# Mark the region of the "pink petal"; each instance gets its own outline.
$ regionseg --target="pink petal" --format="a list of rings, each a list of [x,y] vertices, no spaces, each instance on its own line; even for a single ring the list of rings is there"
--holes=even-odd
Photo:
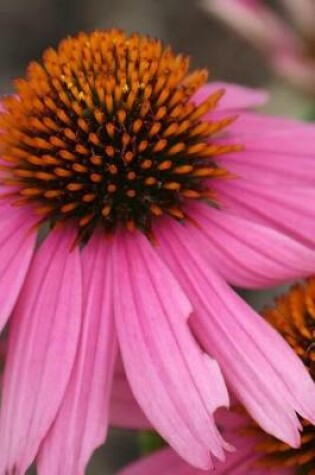
[[[236,120],[230,124],[226,134],[211,139],[211,143],[238,144],[243,145],[243,151],[260,152],[264,152],[270,154],[286,153],[290,157],[300,155],[313,156],[315,148],[313,137],[315,128],[313,124],[280,117],[267,116],[256,112],[241,111]],[[214,111],[213,114],[221,118],[227,116],[227,112]],[[231,153],[226,156],[220,155],[217,159],[227,158],[231,158]],[[293,165],[292,161],[289,165]]]
[[[225,462],[220,462],[216,464],[214,473],[220,475],[234,474],[241,475],[247,474],[256,475],[266,475],[266,467],[256,467],[258,461],[263,454],[255,450],[255,445],[263,440],[263,436],[253,436],[243,431],[249,422],[248,417],[224,410],[220,410],[217,419],[224,434],[225,433],[228,439],[236,448],[234,452],[227,454],[227,458]],[[189,465],[177,455],[174,451],[169,448],[165,448],[160,450],[129,465],[120,471],[118,475],[178,475],[202,475],[206,473],[197,469]],[[279,475],[292,475],[296,472],[294,468],[276,468],[272,473]]]
[[[118,475],[203,475],[210,472],[206,472],[194,468],[185,463],[176,453],[169,448],[165,448],[156,452],[149,456],[143,458],[129,465],[124,469],[120,471]],[[213,473],[217,475],[225,475],[229,474],[238,475],[266,475],[266,467],[258,468],[252,465],[259,459],[259,454],[253,452],[253,448],[252,444],[244,444],[240,449],[227,456],[227,461],[222,463],[218,463]],[[279,468],[272,472],[276,475],[290,475],[295,473],[293,468],[283,469]]]
[[[261,2],[257,1],[241,0],[202,0],[201,3],[205,10],[227,23],[229,26],[233,28],[247,39],[256,43],[265,45],[269,43],[268,35],[269,33],[268,25],[263,22],[259,15],[259,7],[261,6]]]
[[[190,322],[194,332],[203,346],[219,363],[228,383],[238,399],[242,402],[252,416],[265,430],[293,446],[297,446],[299,442],[299,423],[295,414],[295,410],[311,421],[315,421],[315,386],[299,358],[274,329],[270,326],[231,290],[219,276],[204,261],[203,255],[189,230],[170,220],[156,230],[160,244],[158,248],[188,295],[196,310]]]
[[[166,448],[158,451],[151,455],[143,458],[129,465],[123,470],[119,471],[118,475],[204,475],[211,472],[197,469],[189,465],[182,459],[170,448]]]
[[[256,288],[272,286],[286,281],[304,277],[313,273],[315,268],[315,252],[283,234],[273,229],[243,218],[230,214],[226,211],[217,210],[205,204],[199,203],[188,208],[188,213],[199,226],[189,225],[189,232],[193,237],[203,255],[204,260],[207,265],[215,267],[219,273],[231,284],[242,287]]]
[[[192,310],[190,304],[176,281],[162,262],[147,239],[139,233],[116,235],[113,252],[113,277],[115,313],[119,342],[126,373],[135,397],[151,423],[180,455],[195,466],[206,469],[211,466],[209,450],[218,457],[224,457],[223,448],[224,444],[214,424],[213,413],[217,407],[228,403],[226,390],[219,370],[215,362],[202,353],[188,329],[187,320]]]
[[[231,153],[217,157],[220,164],[234,174],[254,182],[264,182],[270,184],[286,184],[303,186],[308,185],[315,186],[315,164],[314,160],[315,146],[314,138],[315,128],[309,125],[291,120],[266,117],[258,114],[242,113],[238,118],[229,128],[229,136],[220,139],[219,143],[236,143],[244,145],[244,149],[239,152]]]
[[[230,469],[236,470],[242,468],[245,472],[236,472],[244,474],[252,461],[258,459],[258,454],[253,454],[253,448],[258,438],[254,438],[241,435],[241,431],[244,429],[244,425],[248,423],[248,417],[240,415],[234,412],[228,411],[225,409],[220,409],[216,414],[216,419],[222,430],[226,435],[228,440],[238,449],[227,456],[227,461],[216,464],[214,474],[228,474],[225,470]],[[202,470],[199,470],[188,464],[171,449],[166,448],[140,460],[130,464],[126,468],[119,472],[119,475],[162,475],[202,475],[206,473]],[[261,473],[260,470],[257,475]]]
[[[26,209],[15,208],[5,203],[1,202],[0,207],[0,227],[1,231],[0,238],[0,333],[5,325],[19,294],[29,267],[34,250],[36,239],[36,232],[30,230],[35,223],[35,219],[31,212]]]
[[[258,0],[202,0],[202,4],[206,10],[215,15],[237,31],[241,35],[248,40],[271,55],[276,51],[283,50],[290,50],[294,51],[301,47],[301,42],[298,36],[290,26],[278,15],[266,5],[266,2]]]
[[[314,126],[313,124],[282,117],[276,117],[268,116],[256,112],[242,111],[234,122],[229,127],[230,136],[224,137],[224,140],[231,138],[239,142],[243,143],[245,149],[255,150],[264,150],[270,152],[286,152],[290,155],[294,155],[300,152],[305,153],[313,153],[315,148],[314,142],[312,139],[314,135]]]
[[[132,429],[151,429],[152,427],[139,406],[134,397],[131,390],[123,368],[123,364],[119,357],[119,362],[116,366],[114,376],[109,413],[110,423],[113,426]]]
[[[103,236],[96,235],[88,244],[84,250],[82,259],[83,271],[83,327],[75,363],[63,401],[53,425],[42,445],[38,460],[38,467],[40,475],[74,475],[84,473],[89,459],[95,448],[104,442],[107,434],[109,398],[113,374],[113,369],[117,346],[114,328],[111,277],[108,262],[108,243]]]
[[[221,180],[222,183],[217,182],[212,184],[217,194],[218,200],[231,212],[248,219],[259,222],[264,225],[274,228],[281,232],[290,236],[308,246],[314,247],[315,243],[315,209],[313,205],[315,201],[315,189],[310,187],[304,186],[304,188],[293,186],[290,187],[283,185],[274,186],[266,183],[259,184],[250,182],[242,179],[238,179],[228,183]]]
[[[229,474],[238,475],[266,475],[266,473],[272,473],[275,475],[293,475],[297,472],[292,468],[275,468],[275,470],[270,470],[263,466],[259,467],[257,463],[259,458],[259,453],[256,453],[255,450],[251,444],[248,444],[228,456],[226,463],[219,463],[216,468],[215,475],[225,475]]]
[[[249,181],[276,185],[311,186],[315,186],[315,162],[312,154],[303,153],[302,151],[293,155],[291,151],[273,152],[265,151],[263,146],[258,150],[254,150],[246,149],[243,151],[225,155],[218,158],[218,163],[223,167],[236,176],[236,178],[241,177]]]
[[[75,236],[70,232],[63,229],[51,233],[37,252],[13,314],[10,330],[8,354],[5,370],[2,404],[0,418],[0,473],[22,475],[35,457],[39,445],[45,436],[56,414],[65,391],[73,364],[78,342],[81,319],[81,273],[79,249],[68,252]]]
[[[243,109],[264,105],[268,100],[268,93],[264,90],[250,88],[223,82],[211,82],[202,87],[193,97],[193,101],[197,104],[207,99],[209,95],[223,89],[225,92],[223,96],[220,100],[216,108],[216,111],[223,111]]]

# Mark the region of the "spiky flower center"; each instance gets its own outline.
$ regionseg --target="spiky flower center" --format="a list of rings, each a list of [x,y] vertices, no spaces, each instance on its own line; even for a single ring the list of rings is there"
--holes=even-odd
[[[274,307],[264,311],[263,314],[267,320],[287,341],[309,370],[312,377],[315,381],[315,279],[311,279],[304,284],[295,285],[287,294],[278,298]],[[294,450],[284,443],[279,441],[271,436],[263,433],[258,427],[253,425],[245,431],[261,436],[261,442],[257,444],[256,449],[263,454],[259,464],[269,468],[281,468],[291,467],[295,469],[297,474],[310,475],[315,475],[315,427],[305,419],[301,420],[303,428],[301,448]]]
[[[119,31],[111,30],[79,35],[61,42],[57,50],[49,49],[44,52],[42,63],[32,62],[28,68],[26,78],[16,81],[17,95],[7,98],[3,103],[5,109],[0,116],[0,145],[1,157],[6,163],[1,167],[5,171],[3,183],[11,188],[16,204],[31,204],[42,218],[53,223],[70,219],[78,226],[80,241],[88,240],[95,227],[100,226],[107,232],[111,232],[119,225],[138,229],[150,235],[153,218],[167,213],[177,219],[185,218],[185,202],[192,199],[211,199],[212,195],[208,187],[209,179],[227,174],[214,162],[215,155],[232,151],[238,147],[219,145],[211,141],[212,136],[233,121],[232,117],[217,121],[209,119],[209,112],[215,107],[224,91],[218,91],[196,103],[194,95],[207,79],[207,72],[202,70],[189,73],[189,59],[166,48],[159,41],[135,34],[128,36]]]
[[[264,310],[263,315],[267,320],[286,340],[295,352],[302,360],[305,365],[309,370],[312,377],[315,381],[315,278],[307,280],[304,284],[298,284],[292,287],[288,293],[282,296],[277,298],[275,307]]]

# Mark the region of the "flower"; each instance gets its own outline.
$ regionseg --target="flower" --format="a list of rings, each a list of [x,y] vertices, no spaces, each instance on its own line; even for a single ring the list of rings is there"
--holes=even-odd
[[[271,8],[266,1],[260,0],[202,0],[202,6],[209,12],[222,20],[265,53],[274,71],[296,86],[301,88],[309,93],[314,94],[315,72],[315,37],[314,32],[315,10],[314,2],[310,0],[297,1],[293,0],[283,0],[278,2],[285,10],[288,21]]]
[[[113,370],[118,348],[132,391],[148,420],[182,457],[197,468],[208,469],[213,465],[211,455],[223,460],[229,445],[223,440],[213,418],[217,408],[228,405],[228,394],[219,365],[229,386],[264,429],[295,447],[300,441],[297,412],[312,422],[315,418],[315,387],[300,361],[282,338],[236,295],[227,283],[251,287],[267,286],[313,273],[315,267],[314,198],[315,155],[314,127],[296,122],[270,118],[241,111],[265,100],[265,94],[231,85],[206,84],[207,71],[188,72],[189,58],[176,54],[157,40],[113,30],[83,34],[62,41],[57,50],[47,49],[41,63],[30,63],[25,79],[16,81],[16,95],[4,99],[0,122],[1,178],[0,321],[3,328],[9,318],[9,333],[0,417],[0,473],[21,475],[36,457],[39,474],[81,474],[92,452],[106,437]]]
[[[265,433],[249,419],[241,408],[233,412],[221,411],[217,419],[220,427],[226,437],[237,449],[234,453],[228,455],[226,462],[217,463],[215,474],[237,473],[249,473],[255,475],[268,473],[281,474],[294,474],[315,475],[315,454],[314,450],[315,436],[315,427],[305,420],[301,421],[303,426],[302,443],[299,449],[294,450],[284,443]],[[293,287],[284,295],[278,298],[274,307],[264,311],[263,315],[274,328],[280,332],[301,359],[315,380],[314,364],[315,360],[315,278]],[[191,467],[169,448],[164,448],[152,455],[130,465],[121,471],[120,475],[162,474],[169,475],[173,474],[198,475],[206,472]],[[123,391],[119,382],[123,379],[121,371],[116,374],[115,389],[114,394],[117,407],[121,405],[121,414],[125,413],[123,406],[116,395]],[[140,412],[135,405],[130,392],[125,388],[125,399],[128,403],[130,411],[141,420]],[[132,420],[125,417],[125,423],[133,428]],[[149,427],[146,423],[142,422],[144,429]],[[133,405],[135,410],[130,410]]]

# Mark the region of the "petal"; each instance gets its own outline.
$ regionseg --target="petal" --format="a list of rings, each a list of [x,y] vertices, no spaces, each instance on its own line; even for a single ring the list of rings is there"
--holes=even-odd
[[[192,310],[188,301],[176,281],[154,251],[153,247],[145,237],[137,233],[116,236],[113,252],[113,272],[115,313],[119,342],[126,373],[135,397],[151,423],[180,455],[195,466],[206,469],[211,465],[209,450],[218,457],[223,457],[223,442],[215,426],[212,414],[217,407],[228,403],[226,390],[219,370],[215,362],[202,353],[188,329],[187,320]]]
[[[219,143],[238,143],[243,145],[243,150],[219,156],[218,159],[219,163],[235,175],[254,182],[264,182],[268,184],[286,184],[303,186],[308,185],[315,186],[315,163],[314,159],[315,149],[314,133],[315,129],[313,125],[308,125],[301,122],[279,118],[271,118],[258,114],[242,113],[234,123],[229,126],[229,136],[220,139]]]
[[[233,174],[238,178],[240,177],[252,182],[265,183],[276,186],[280,185],[307,186],[315,186],[315,162],[312,154],[301,151],[299,153],[293,154],[284,150],[280,152],[273,151],[271,152],[264,150],[264,145],[262,145],[259,150],[246,149],[240,152],[235,152],[220,157],[216,162]]]
[[[74,238],[73,233],[63,229],[51,233],[37,252],[13,314],[10,330],[8,352],[4,378],[2,405],[0,416],[0,473],[22,475],[33,460],[42,441],[55,417],[65,391],[73,365],[78,342],[81,319],[81,268],[78,248],[69,253],[70,246]]]
[[[223,82],[212,82],[207,84],[197,91],[192,100],[197,104],[207,99],[209,95],[215,93],[219,90],[224,90],[224,95],[220,100],[216,108],[216,111],[223,111],[243,109],[264,105],[268,100],[268,93],[264,90],[256,89]]]
[[[260,48],[267,51],[271,56],[275,51],[284,50],[295,50],[300,47],[300,40],[291,27],[278,15],[263,2],[258,0],[202,0],[202,4],[207,11],[225,22],[245,38]]]
[[[116,365],[111,396],[109,416],[111,425],[124,428],[133,429],[152,429],[151,425],[145,416],[134,397],[124,371],[122,362],[119,357],[119,360]]]
[[[31,212],[26,209],[15,208],[5,203],[1,203],[0,208],[0,227],[1,231],[0,238],[0,332],[4,327],[17,299],[26,276],[31,260],[34,251],[37,233],[31,230],[32,225],[35,225],[35,219]]]
[[[276,187],[266,183],[259,184],[246,181],[242,179],[238,179],[231,182],[213,183],[212,185],[216,192],[219,202],[224,205],[226,209],[245,218],[258,222],[266,226],[276,229],[282,233],[290,236],[308,246],[314,247],[315,243],[315,209],[313,205],[315,201],[315,189],[307,186],[302,187],[279,185]]]
[[[266,473],[272,473],[275,475],[293,475],[296,473],[294,469],[286,468],[277,468],[271,471],[263,466],[259,468],[259,454],[254,452],[253,446],[249,445],[243,448],[236,451],[232,454],[228,456],[226,463],[219,463],[216,469],[215,475],[228,475],[226,474],[241,475],[247,474],[254,475],[266,475]]]
[[[246,111],[245,110],[240,113],[237,120],[230,125],[230,130],[240,138],[246,139],[253,147],[257,143],[262,144],[265,140],[265,146],[267,150],[273,150],[276,144],[278,150],[287,150],[289,154],[292,148],[294,153],[304,148],[305,144],[297,142],[292,135],[293,130],[300,138],[305,137],[308,145],[313,151],[315,147],[312,143],[312,138],[314,135],[314,125],[311,123],[280,116],[275,117],[256,112]],[[290,142],[284,142],[278,139],[286,137]]]
[[[315,267],[315,252],[283,234],[275,230],[249,220],[231,214],[226,211],[215,209],[205,204],[199,203],[188,208],[188,213],[198,225],[188,225],[189,231],[200,250],[207,265],[215,267],[219,273],[230,283],[237,286],[251,288],[258,288],[272,286],[286,281],[300,278],[313,274]]]
[[[185,290],[196,310],[190,322],[195,334],[207,352],[217,359],[232,390],[253,417],[265,430],[293,446],[297,446],[299,442],[298,430],[300,426],[295,414],[295,410],[313,422],[315,418],[315,386],[301,361],[277,332],[247,305],[238,295],[234,293],[211,267],[205,265],[204,259],[194,238],[186,228],[168,220],[156,230],[160,251]]]
[[[268,25],[264,24],[259,15],[259,9],[257,12],[257,6],[259,6],[259,2],[248,1],[244,0],[202,0],[201,4],[205,10],[214,15],[225,22],[231,27],[251,41],[255,41],[259,44],[264,44],[268,42]]]
[[[195,468],[189,465],[183,460],[170,448],[166,448],[158,451],[149,456],[143,458],[129,465],[118,473],[118,475],[162,475],[205,475],[205,473],[210,473]]]
[[[40,475],[72,475],[83,474],[89,459],[95,448],[104,442],[107,434],[109,397],[113,375],[113,369],[117,347],[113,317],[113,307],[110,268],[108,264],[108,244],[103,235],[97,235],[88,243],[83,252],[82,262],[83,270],[83,324],[81,336],[75,363],[63,401],[53,425],[42,445],[38,460],[38,467]]]
[[[310,153],[314,153],[315,147],[313,138],[314,136],[314,124],[281,117],[275,117],[269,116],[255,112],[245,111],[241,111],[236,120],[229,125],[229,135],[224,137],[224,141],[229,139],[233,144],[235,141],[243,143],[245,149],[255,151],[264,150],[270,152],[285,152],[292,156],[302,152],[302,154]]]
[[[118,475],[175,475],[205,475],[204,471],[193,468],[179,458],[177,454],[169,448],[158,451],[149,456],[143,458],[129,465],[118,473]],[[266,475],[266,467],[258,468],[253,465],[259,459],[259,454],[253,452],[253,448],[252,444],[243,444],[242,448],[227,456],[227,461],[222,463],[218,463],[213,473],[217,475],[228,475],[226,474],[241,475],[247,474],[256,475]],[[272,472],[276,475],[290,475],[296,473],[291,468],[283,469],[279,468]]]

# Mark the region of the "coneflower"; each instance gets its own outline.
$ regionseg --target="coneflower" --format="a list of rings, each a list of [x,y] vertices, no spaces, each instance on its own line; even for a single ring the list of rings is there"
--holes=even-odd
[[[315,94],[315,36],[314,32],[315,12],[315,5],[313,0],[279,0],[273,3],[263,0],[201,0],[200,4],[207,11],[222,20],[264,53],[267,60],[273,70],[279,75],[290,83],[313,95]]]
[[[206,470],[213,465],[210,453],[222,460],[227,446],[219,433],[213,415],[218,407],[228,405],[228,396],[220,366],[230,387],[262,427],[295,447],[300,439],[297,412],[314,422],[315,416],[315,387],[300,361],[282,338],[234,293],[227,283],[255,287],[265,286],[311,274],[315,268],[315,189],[315,147],[313,126],[246,113],[241,110],[262,102],[266,94],[229,85],[207,84],[207,71],[189,72],[189,59],[149,37],[112,30],[79,35],[62,41],[56,50],[47,49],[41,62],[30,63],[25,78],[16,81],[16,94],[2,100],[0,147],[1,155],[0,321],[3,328],[10,317],[0,421],[0,473],[19,475],[37,458],[39,474],[77,475],[82,472],[92,452],[106,437],[113,368],[118,348],[134,395],[150,422],[182,457],[195,466]],[[38,232],[45,233],[44,242],[38,243]]]

